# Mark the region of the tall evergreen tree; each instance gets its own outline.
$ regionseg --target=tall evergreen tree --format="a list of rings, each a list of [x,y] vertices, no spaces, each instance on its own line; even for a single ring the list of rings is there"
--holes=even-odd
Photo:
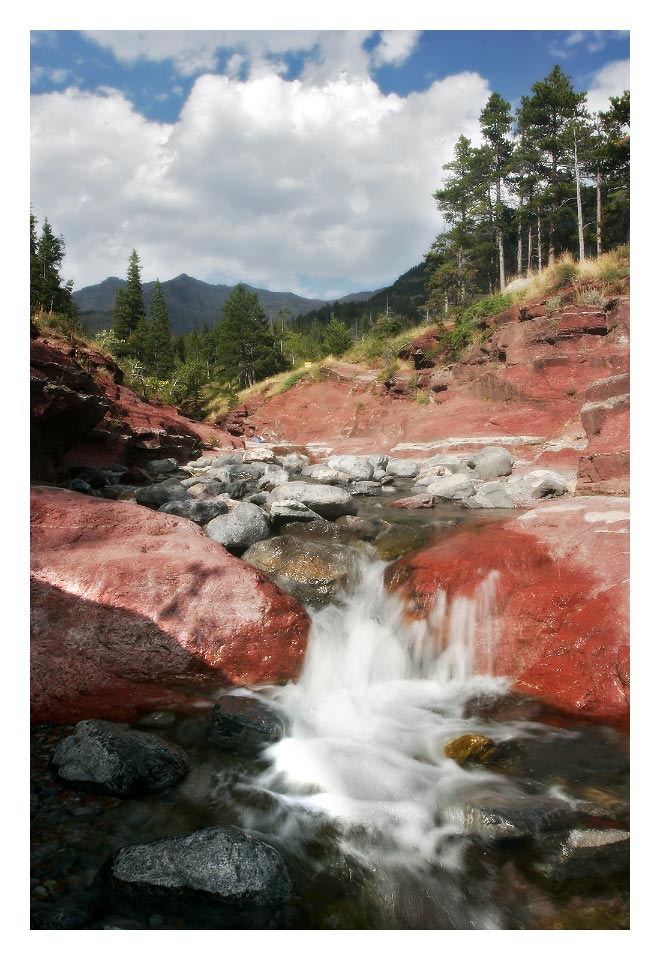
[[[498,256],[499,291],[504,291],[505,280],[504,233],[507,221],[506,210],[502,197],[503,184],[508,171],[514,144],[509,137],[513,121],[510,104],[497,93],[493,92],[480,116],[481,131],[485,142],[485,152],[484,156],[489,186],[494,192],[492,200],[492,217]]]
[[[221,318],[215,330],[216,335],[218,366],[221,375],[228,383],[235,383],[242,387],[253,385],[257,380],[262,379],[285,368],[285,362],[276,346],[265,315],[256,295],[243,284],[238,284],[223,305]]]
[[[122,340],[128,340],[130,336],[136,329],[141,318],[145,318],[145,313],[141,278],[140,261],[137,253],[134,248],[129,257],[126,288],[116,291],[115,302],[113,314],[113,326],[115,335]]]
[[[166,379],[171,376],[174,366],[174,353],[168,314],[164,296],[159,280],[157,280],[153,291],[146,328],[147,334],[146,353],[145,360],[147,364],[147,369],[155,376],[162,380]]]

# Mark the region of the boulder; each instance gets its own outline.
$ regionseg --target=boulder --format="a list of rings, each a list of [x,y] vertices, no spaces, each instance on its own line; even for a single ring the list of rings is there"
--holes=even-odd
[[[265,746],[278,741],[286,735],[287,729],[286,717],[273,706],[251,696],[223,695],[217,701],[208,723],[206,735],[210,743],[231,751],[247,754],[253,754]]]
[[[513,690],[534,697],[557,712],[626,727],[629,717],[629,575],[629,501],[623,498],[585,497],[552,503],[536,502],[536,507],[515,518],[473,530],[463,530],[395,563],[385,574],[389,590],[400,590],[420,617],[431,616],[430,627],[440,647],[445,641],[454,603],[473,599],[478,607],[471,638],[474,671],[512,678]],[[440,622],[433,621],[440,591],[444,597],[445,618]]]
[[[289,482],[289,475],[287,471],[281,467],[274,465],[268,465],[265,474],[257,481],[257,489],[260,490],[270,491],[283,484]]]
[[[268,537],[270,530],[270,525],[263,510],[255,504],[249,503],[241,503],[226,515],[218,516],[207,525],[206,530],[209,537],[216,542],[231,550],[243,550],[258,541]]]
[[[492,738],[477,734],[466,734],[447,743],[444,748],[445,755],[462,766],[468,763],[475,763],[479,764],[486,763],[494,757],[497,751],[497,744]]]
[[[31,693],[33,723],[68,723],[91,717],[129,721],[148,711],[186,700],[176,685],[193,681],[218,686],[276,682],[297,677],[304,657],[309,620],[301,606],[255,569],[230,555],[192,522],[133,504],[93,498],[54,487],[36,487],[31,490]]]
[[[162,505],[158,511],[185,518],[203,526],[207,525],[215,518],[228,513],[227,503],[220,499],[210,499],[206,500],[193,500],[171,501]]]
[[[514,507],[514,503],[509,493],[506,485],[497,481],[490,481],[479,485],[476,489],[474,496],[470,497],[466,500],[464,505],[469,508],[486,509],[510,509]]]
[[[379,482],[366,480],[364,481],[357,481],[348,485],[348,492],[355,496],[378,496],[382,491],[382,487]]]
[[[488,446],[481,449],[467,461],[467,465],[474,468],[479,478],[483,480],[490,480],[511,474],[514,460],[510,453],[504,447],[494,446]]]
[[[464,501],[475,494],[475,487],[471,480],[458,474],[450,474],[452,475],[437,478],[427,485],[426,490],[427,494],[431,495],[441,500],[455,500]]]
[[[278,536],[254,545],[245,553],[243,560],[269,575],[283,589],[306,602],[324,601],[335,595],[338,591],[357,579],[361,568],[363,553],[349,545],[297,540],[289,536]]]
[[[320,483],[331,484],[347,484],[350,479],[348,474],[324,464],[316,464],[303,468],[301,472],[302,476],[312,479]]]
[[[122,848],[113,855],[103,873],[110,899],[162,911],[175,917],[194,918],[201,928],[268,928],[278,925],[278,913],[291,897],[291,885],[286,867],[279,853],[267,843],[235,827],[209,827],[190,834]]]
[[[268,503],[271,508],[274,503],[289,500],[296,500],[301,502],[324,518],[332,520],[344,515],[357,515],[357,506],[350,493],[337,487],[325,484],[314,484],[301,481],[293,481],[277,487],[268,497]]]
[[[200,500],[208,500],[213,499],[224,493],[231,484],[225,484],[215,480],[201,480],[185,487],[188,491],[189,495]]]
[[[170,745],[156,735],[132,729],[125,725],[105,721],[87,720],[77,723],[74,734],[60,741],[52,757],[60,778],[75,783],[79,789],[102,792],[121,797],[160,791],[176,783],[186,775],[189,769],[189,760],[181,748]]]
[[[243,463],[265,463],[272,464],[276,462],[276,456],[271,448],[262,446],[248,448],[243,455]]]
[[[270,521],[273,526],[279,526],[283,524],[297,522],[306,523],[318,521],[323,522],[319,514],[312,510],[303,503],[296,500],[286,500],[273,503],[270,509]]]
[[[473,798],[466,790],[466,798],[454,802],[447,810],[447,819],[458,824],[466,832],[479,835],[492,840],[532,838],[544,832],[560,829],[571,822],[573,814],[569,805],[562,800],[545,796],[524,795],[513,791],[503,795],[492,793],[486,788],[475,788]]]
[[[165,458],[150,461],[146,466],[147,472],[155,479],[157,479],[169,476],[179,470],[179,466],[177,462],[174,458]]]
[[[555,472],[547,470],[535,470],[508,481],[506,490],[514,507],[526,507],[534,505],[538,500],[549,499],[563,496],[567,491],[567,486],[563,477]]]
[[[549,842],[542,845],[546,852],[545,858],[533,865],[533,871],[557,883],[578,880],[604,880],[628,871],[630,867],[630,835],[627,831],[615,829],[592,829],[573,829],[551,850]]]
[[[402,479],[414,479],[418,474],[420,470],[420,466],[417,462],[413,460],[393,458],[389,458],[386,469],[387,476]]]
[[[399,509],[409,509],[413,510],[420,509],[429,509],[435,506],[436,500],[433,494],[425,493],[421,493],[414,496],[404,498],[388,503],[388,507]]]
[[[168,481],[170,482],[158,483],[136,488],[135,493],[136,502],[142,506],[149,507],[153,509],[158,510],[163,504],[177,500],[187,500],[190,496],[187,489],[176,481]]]
[[[326,465],[331,469],[336,470],[346,474],[351,481],[369,480],[373,477],[374,465],[366,458],[347,455],[330,456]]]

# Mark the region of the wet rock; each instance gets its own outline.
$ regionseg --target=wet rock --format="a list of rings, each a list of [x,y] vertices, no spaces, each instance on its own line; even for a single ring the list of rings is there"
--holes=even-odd
[[[363,540],[372,541],[390,527],[386,520],[364,518],[353,515],[346,515],[337,518],[336,524]]]
[[[230,484],[225,484],[216,480],[203,480],[194,483],[186,487],[190,496],[200,500],[206,500],[214,498],[226,492],[227,488]]]
[[[382,490],[381,484],[374,481],[356,481],[348,485],[348,492],[355,496],[376,496],[380,494]]]
[[[142,717],[136,722],[135,727],[142,729],[169,729],[176,723],[176,714],[171,711],[165,710],[157,710],[147,714]]]
[[[80,478],[74,478],[69,484],[69,489],[73,491],[85,494],[91,496],[96,496],[97,494],[96,490],[87,482]]]
[[[331,467],[326,464],[317,464],[303,468],[301,472],[301,476],[308,477],[320,483],[335,485],[347,484],[351,478],[347,473]]]
[[[265,473],[257,482],[257,490],[264,490],[269,492],[289,481],[289,473],[284,469],[276,465],[268,465]]]
[[[289,536],[280,536],[266,540],[251,547],[243,556],[243,560],[269,575],[282,589],[305,601],[327,600],[359,576],[362,553],[351,546],[347,545],[298,540]]]
[[[627,831],[612,829],[574,829],[554,848],[549,840],[541,843],[541,848],[550,853],[541,861],[534,864],[534,871],[554,882],[561,882],[586,879],[593,881],[614,876],[629,869],[630,859],[630,835]]]
[[[287,722],[285,717],[273,706],[254,697],[235,695],[223,695],[218,699],[207,725],[206,732],[207,739],[213,744],[234,752],[245,754],[252,754],[268,744],[277,742],[287,734]]]
[[[496,755],[497,749],[497,744],[492,738],[477,734],[466,734],[446,744],[444,748],[445,756],[456,761],[461,767],[467,763],[486,763]]]
[[[274,503],[293,499],[301,502],[324,518],[332,520],[344,515],[357,514],[357,506],[350,493],[337,487],[325,484],[314,484],[301,481],[292,481],[277,488],[269,494],[268,502],[271,507]]]
[[[280,535],[292,537],[296,539],[326,543],[351,544],[363,540],[356,531],[337,522],[328,521],[321,518],[308,522],[298,521],[288,522],[282,525],[279,530]]]
[[[448,819],[461,825],[467,832],[481,835],[491,839],[515,839],[530,838],[545,831],[557,830],[569,824],[573,818],[573,814],[568,804],[560,800],[542,796],[519,795],[505,796],[490,795],[485,791],[480,795],[453,803],[446,811]]]
[[[511,475],[514,459],[505,448],[498,446],[488,446],[481,449],[471,458],[467,462],[468,466],[473,467],[480,479],[490,480],[503,476]]]
[[[76,930],[88,928],[91,919],[88,911],[79,906],[59,905],[41,905],[31,910],[30,923],[31,929],[42,930]]]
[[[120,470],[113,474],[107,471],[91,466],[75,466],[70,468],[70,474],[73,479],[77,480],[81,480],[85,482],[94,489],[99,489],[105,486],[109,481],[122,475],[123,471]]]
[[[344,455],[330,456],[326,465],[331,469],[336,470],[346,474],[351,481],[368,481],[373,477],[374,465],[367,459],[356,456]]]
[[[106,883],[113,899],[127,900],[135,904],[152,904],[170,915],[192,914],[202,928],[271,928],[279,924],[279,912],[291,896],[291,885],[286,867],[280,855],[273,847],[235,827],[209,827],[191,834],[123,848],[113,855],[105,870]]]
[[[247,503],[241,503],[225,516],[218,516],[207,525],[206,532],[211,539],[231,550],[241,550],[260,540],[264,539],[269,536],[270,528],[263,510],[258,505]]]
[[[181,501],[173,501],[163,504],[158,511],[188,519],[202,526],[206,525],[219,516],[227,514],[227,503],[223,500],[185,500]]]
[[[430,530],[421,528],[394,524],[374,539],[374,546],[380,559],[387,561],[391,561],[424,545],[429,538]]]
[[[400,509],[408,509],[412,510],[434,508],[436,500],[433,494],[425,493],[421,493],[414,496],[404,498],[388,503],[388,507]]]
[[[60,742],[52,758],[61,779],[79,784],[92,791],[96,790],[116,796],[128,796],[144,792],[157,792],[171,786],[185,776],[189,768],[188,758],[182,749],[171,746],[155,735],[133,730],[124,725],[101,721],[87,720],[77,724],[73,735]]]
[[[464,501],[475,494],[475,488],[473,483],[467,478],[457,474],[438,478],[427,485],[426,489],[427,493],[432,495],[441,500],[459,500]]]

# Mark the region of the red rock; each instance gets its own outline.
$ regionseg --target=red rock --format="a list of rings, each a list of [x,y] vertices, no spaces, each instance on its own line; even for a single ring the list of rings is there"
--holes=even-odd
[[[57,488],[34,487],[31,496],[32,653],[32,722],[73,722],[83,718],[128,719],[155,706],[177,701],[171,689],[183,681],[199,680],[219,686],[273,682],[297,676],[304,657],[309,620],[301,606],[253,568],[230,555],[190,521],[131,504],[93,498]]]
[[[629,716],[629,500],[616,498],[587,497],[541,506],[510,521],[456,534],[395,563],[388,572],[389,589],[402,589],[422,617],[432,609],[438,590],[444,590],[449,604],[458,596],[473,597],[492,571],[496,571],[495,606],[491,616],[485,618],[475,635],[476,670],[512,677],[514,689],[534,695],[549,706],[564,713],[597,721],[625,724]]]
[[[432,494],[424,493],[393,501],[387,504],[388,507],[404,509],[420,509],[433,508],[436,502],[436,498]]]

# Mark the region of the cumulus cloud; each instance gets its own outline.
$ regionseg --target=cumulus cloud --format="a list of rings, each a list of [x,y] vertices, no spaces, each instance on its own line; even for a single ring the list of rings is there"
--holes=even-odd
[[[609,110],[609,97],[614,96],[620,96],[625,89],[630,89],[630,60],[618,60],[605,65],[595,76],[587,93],[587,105],[590,112]]]
[[[38,218],[47,215],[68,245],[65,275],[74,277],[76,288],[102,279],[109,274],[125,275],[128,254],[134,246],[142,258],[145,279],[167,279],[182,272],[213,282],[244,280],[257,286],[293,290],[307,296],[332,296],[386,283],[419,260],[442,225],[432,199],[459,134],[478,139],[478,116],[489,95],[488,82],[475,73],[462,73],[434,83],[427,90],[404,97],[383,94],[366,73],[323,78],[322,57],[299,80],[289,81],[271,71],[240,80],[223,74],[198,76],[176,124],[162,124],[144,119],[118,90],[92,94],[72,88],[32,98],[33,208]],[[382,39],[389,59],[404,56],[416,38],[398,33]],[[355,65],[356,46],[349,50],[347,61]]]

